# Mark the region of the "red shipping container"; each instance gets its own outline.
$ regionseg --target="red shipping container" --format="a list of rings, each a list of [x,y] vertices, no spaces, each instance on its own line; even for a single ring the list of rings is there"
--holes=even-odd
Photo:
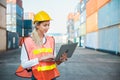
[[[112,0],[97,0],[97,8],[99,9],[105,5],[106,4],[110,2]]]
[[[89,0],[86,5],[86,15],[87,17],[91,15],[95,12],[97,11],[97,0]]]

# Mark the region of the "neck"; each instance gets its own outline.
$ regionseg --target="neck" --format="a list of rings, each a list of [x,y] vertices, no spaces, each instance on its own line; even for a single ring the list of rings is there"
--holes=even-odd
[[[40,39],[43,39],[44,35],[44,34],[37,30],[38,34]]]

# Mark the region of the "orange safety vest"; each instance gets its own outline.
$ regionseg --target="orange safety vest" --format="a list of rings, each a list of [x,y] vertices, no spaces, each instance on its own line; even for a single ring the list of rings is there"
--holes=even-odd
[[[46,37],[46,41],[43,45],[38,47],[37,45],[36,47],[36,45],[32,39],[32,38],[29,37],[25,39],[25,43],[27,51],[28,51],[28,55],[29,59],[39,58],[48,57],[50,56],[48,55],[53,55],[54,53],[54,45],[55,43],[53,37],[47,36]],[[32,72],[34,76],[37,80],[50,80],[54,78],[59,76],[60,74],[57,68],[57,66],[55,62],[40,61],[39,64],[36,65],[32,67]]]

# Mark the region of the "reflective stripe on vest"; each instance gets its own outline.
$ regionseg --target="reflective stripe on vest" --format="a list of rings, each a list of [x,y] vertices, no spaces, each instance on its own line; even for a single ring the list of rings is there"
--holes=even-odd
[[[37,49],[33,50],[33,54],[38,55],[36,54],[44,53],[48,53],[46,52],[52,53],[53,52],[52,48],[39,48],[41,49]]]
[[[42,71],[51,70],[55,68],[56,68],[56,64],[52,64],[54,65],[46,66],[41,66],[43,67],[38,66],[37,69],[38,71]]]

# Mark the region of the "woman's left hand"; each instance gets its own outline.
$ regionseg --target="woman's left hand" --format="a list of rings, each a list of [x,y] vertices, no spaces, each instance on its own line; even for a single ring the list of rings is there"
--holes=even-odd
[[[63,53],[61,57],[60,56],[60,61],[65,62],[63,61],[67,61],[67,53]]]

